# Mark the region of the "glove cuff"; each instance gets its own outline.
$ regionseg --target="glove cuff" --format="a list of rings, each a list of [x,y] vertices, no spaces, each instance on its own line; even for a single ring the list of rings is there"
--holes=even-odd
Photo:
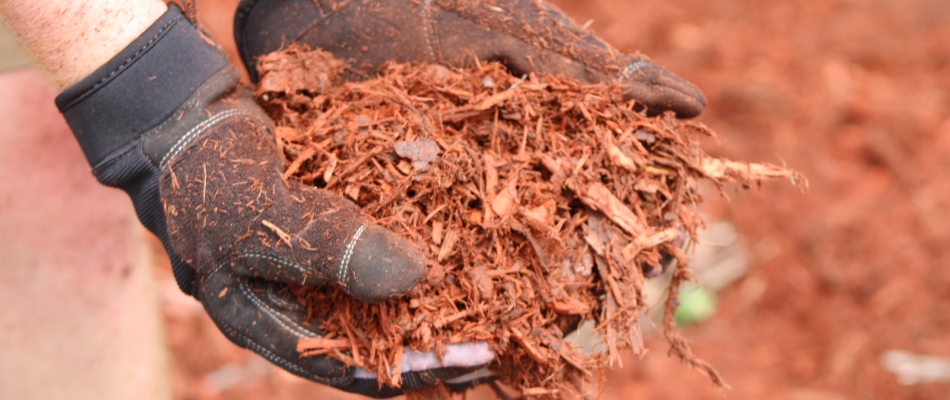
[[[228,58],[202,36],[186,19],[177,5],[171,4],[166,12],[132,43],[94,72],[78,83],[68,88],[56,98],[56,104],[74,133],[90,165],[95,167],[110,154],[126,146],[145,132],[163,123],[204,83],[219,71],[229,65]]]
[[[56,104],[70,126],[97,178],[102,184],[124,190],[131,197],[138,219],[160,239],[171,259],[173,273],[181,289],[188,294],[195,294],[195,271],[172,251],[159,187],[160,169],[143,151],[145,133],[159,131],[166,121],[172,121],[188,100],[196,95],[199,88],[219,74],[233,86],[235,72],[225,56],[190,24],[176,5],[169,5],[168,10],[142,34],[117,55],[80,82],[66,90],[57,97]]]

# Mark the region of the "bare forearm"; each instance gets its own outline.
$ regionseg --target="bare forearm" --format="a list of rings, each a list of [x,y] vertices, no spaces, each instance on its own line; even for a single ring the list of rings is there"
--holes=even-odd
[[[38,1],[0,0],[0,12],[6,24],[16,33],[33,56],[38,66],[45,71],[50,80],[61,90],[77,82],[113,57],[149,27],[167,8],[162,0],[44,0]]]

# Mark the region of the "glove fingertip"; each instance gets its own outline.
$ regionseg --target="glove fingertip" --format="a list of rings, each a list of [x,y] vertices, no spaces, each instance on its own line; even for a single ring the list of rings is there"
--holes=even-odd
[[[366,226],[353,245],[351,253],[344,263],[340,282],[349,294],[359,300],[367,302],[376,302],[405,295],[424,277],[426,271],[425,260],[421,252],[406,240],[379,226]]]
[[[637,60],[630,63],[621,75],[627,86],[627,94],[629,98],[638,100],[646,105],[650,114],[658,114],[668,110],[674,112],[678,118],[690,118],[698,116],[704,109],[707,104],[707,99],[698,87],[669,71],[647,60]]]

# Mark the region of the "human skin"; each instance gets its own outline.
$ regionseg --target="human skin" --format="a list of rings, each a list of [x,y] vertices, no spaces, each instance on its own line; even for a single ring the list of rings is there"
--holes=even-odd
[[[163,0],[42,0],[38,1],[0,0],[0,13],[5,23],[19,38],[34,59],[36,65],[44,72],[48,80],[60,91],[78,82],[116,55],[142,33],[168,9]]]

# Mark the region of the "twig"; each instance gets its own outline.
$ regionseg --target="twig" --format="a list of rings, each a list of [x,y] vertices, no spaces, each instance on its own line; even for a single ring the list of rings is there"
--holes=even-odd
[[[622,293],[618,287],[617,283],[611,275],[605,260],[600,257],[596,257],[595,263],[597,267],[598,272],[603,280],[607,283],[610,290],[608,294],[613,296],[614,300],[622,307],[624,306],[624,302]],[[606,257],[610,256],[608,253]]]
[[[543,365],[547,363],[548,359],[536,348],[527,340],[523,333],[515,327],[511,327],[510,330],[512,338],[522,346],[530,357],[539,363]]]
[[[393,387],[400,387],[402,382],[402,363],[404,348],[403,346],[397,346],[395,350],[394,360],[393,361],[390,382]]]
[[[293,245],[291,244],[292,236],[288,234],[284,231],[274,224],[266,220],[262,220],[262,224],[276,234],[277,234],[281,241],[285,242],[289,247],[293,248]]]
[[[355,336],[351,327],[348,322],[351,318],[351,308],[348,302],[345,308],[345,313],[340,319],[341,325],[342,325],[349,340],[352,346],[352,352],[354,361],[359,365],[363,365],[361,358],[360,350]]]
[[[729,385],[725,382],[717,370],[710,364],[694,355],[688,343],[681,335],[677,329],[675,318],[675,313],[679,300],[679,293],[682,283],[693,279],[687,263],[688,260],[684,257],[678,257],[678,262],[668,289],[668,294],[664,308],[663,329],[664,335],[671,346],[668,354],[677,356],[684,362],[708,376],[718,387],[728,389]]]
[[[550,395],[555,395],[561,392],[555,389],[548,389],[538,387],[540,388],[529,388],[522,390],[522,398],[531,398]]]
[[[440,329],[445,326],[449,324],[472,315],[475,313],[475,309],[469,309],[458,313],[441,319],[433,323],[433,328]]]
[[[605,186],[601,183],[597,182],[590,182],[592,183],[582,184],[578,183],[572,186],[576,196],[586,205],[602,213],[619,227],[635,237],[639,237],[642,232],[646,231],[646,227],[632,211]]]
[[[285,180],[289,178],[295,174],[299,170],[303,163],[307,161],[315,155],[316,155],[317,151],[316,147],[307,147],[292,163],[286,170],[283,175],[283,177]]]
[[[560,352],[559,350],[559,356],[566,362],[576,369],[580,371],[587,376],[591,376],[592,373],[588,370],[582,365],[571,357],[569,355],[563,346]]]
[[[624,305],[614,313],[599,324],[595,329],[595,331],[599,331],[606,327],[610,322],[626,312],[629,308],[629,305]]]
[[[311,338],[302,338],[298,340],[297,347],[297,352],[302,352],[320,350],[337,348],[343,350],[350,349],[352,343],[350,339],[329,339],[321,337],[315,337]]]
[[[203,183],[202,192],[202,201],[203,205],[206,201],[207,183],[207,163],[203,164],[203,174],[202,185]]]

